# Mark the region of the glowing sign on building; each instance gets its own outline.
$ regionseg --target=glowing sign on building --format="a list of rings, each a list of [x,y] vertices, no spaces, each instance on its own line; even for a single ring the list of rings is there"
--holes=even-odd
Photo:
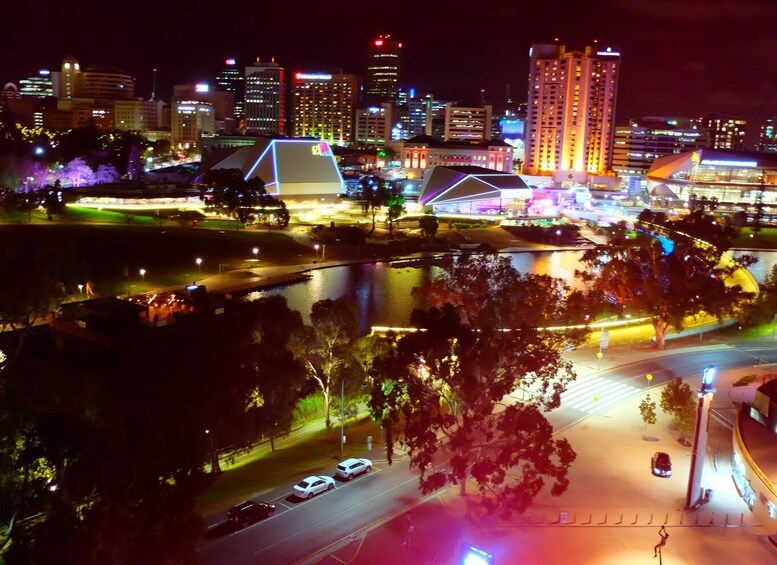
[[[607,47],[606,51],[598,51],[597,54],[599,56],[620,56],[620,52],[613,51],[611,47]]]
[[[225,64],[231,66],[237,65],[236,64],[236,60],[233,58],[229,58],[225,60]]]
[[[195,85],[195,91],[201,93],[205,93],[209,92],[209,85],[205,83],[200,83]]]
[[[326,142],[322,142],[315,145],[311,146],[311,151],[313,155],[320,156],[332,156],[333,154],[331,148]]]
[[[715,159],[705,159],[701,161],[701,165],[703,165],[733,167],[754,168],[758,166],[758,162],[754,161],[723,160]]]
[[[315,73],[296,73],[296,78],[300,80],[332,80],[332,74]]]

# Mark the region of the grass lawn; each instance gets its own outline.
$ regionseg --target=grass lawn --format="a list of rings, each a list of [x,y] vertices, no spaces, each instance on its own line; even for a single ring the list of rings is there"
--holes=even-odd
[[[274,488],[280,484],[295,481],[309,475],[318,473],[333,474],[335,465],[340,461],[339,434],[339,426],[333,425],[332,429],[315,432],[310,435],[302,435],[297,441],[285,443],[274,452],[267,451],[261,456],[251,461],[232,468],[219,475],[211,487],[197,500],[197,507],[205,512],[218,506],[228,507],[255,493]],[[366,436],[373,436],[375,447],[379,447],[380,437],[380,425],[367,418],[358,421],[345,426],[345,433],[347,440],[344,451],[345,458],[358,456],[366,451]]]
[[[286,235],[259,230],[223,231],[153,226],[154,218],[146,217],[153,225],[105,225],[71,224],[45,221],[41,224],[0,225],[0,241],[29,251],[50,248],[65,255],[72,267],[67,285],[73,290],[78,283],[90,281],[98,295],[115,295],[129,292],[139,292],[149,287],[180,285],[218,272],[220,264],[243,267],[248,259],[253,257],[252,249],[259,246],[264,264],[284,263],[310,253],[308,249],[298,244]],[[203,259],[201,273],[194,260],[198,257]],[[139,274],[140,267],[146,269],[145,281]]]
[[[777,228],[771,227],[764,227],[755,233],[751,227],[743,227],[740,231],[739,237],[732,241],[732,247],[754,248],[763,249],[777,249]]]

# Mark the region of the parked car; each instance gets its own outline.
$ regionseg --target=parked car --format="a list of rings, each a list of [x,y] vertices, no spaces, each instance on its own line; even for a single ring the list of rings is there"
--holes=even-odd
[[[362,473],[370,472],[372,468],[371,460],[358,458],[350,458],[343,461],[336,466],[336,475],[345,479],[350,480],[355,476]]]
[[[227,520],[234,525],[235,529],[239,529],[254,523],[271,515],[275,510],[275,505],[264,501],[247,500],[232,507],[227,514]]]
[[[656,452],[651,461],[652,474],[658,477],[663,477],[667,478],[671,476],[672,472],[671,467],[671,459],[668,453],[662,452]]]
[[[322,476],[309,476],[298,483],[293,489],[295,495],[301,499],[311,498],[317,494],[324,491],[333,489],[335,485],[335,481],[332,477]]]

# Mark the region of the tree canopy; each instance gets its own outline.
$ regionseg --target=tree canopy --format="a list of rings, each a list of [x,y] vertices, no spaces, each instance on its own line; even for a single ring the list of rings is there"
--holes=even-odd
[[[576,274],[594,290],[601,292],[612,307],[622,315],[626,313],[649,316],[654,327],[657,347],[663,349],[669,327],[682,330],[686,318],[704,313],[722,318],[735,313],[753,295],[743,291],[740,286],[731,284],[732,275],[742,266],[736,262],[720,261],[727,241],[722,227],[715,231],[714,224],[700,221],[667,226],[663,235],[657,236],[645,231],[637,231],[635,237],[629,238],[623,225],[608,242],[585,252],[581,260],[587,269]],[[673,228],[686,229],[695,225],[697,230],[701,224],[718,235],[711,238],[718,244],[708,245]]]
[[[408,446],[411,466],[420,469],[420,490],[426,493],[447,484],[457,484],[465,494],[467,478],[475,479],[484,504],[491,509],[523,512],[549,480],[553,496],[562,494],[568,486],[567,472],[576,455],[565,439],[553,439],[553,429],[544,414],[560,404],[560,395],[575,375],[570,364],[561,359],[562,348],[576,339],[565,332],[552,332],[539,328],[552,311],[557,311],[559,285],[521,277],[499,256],[486,256],[445,264],[442,276],[424,290],[431,308],[414,313],[411,324],[424,330],[385,338],[390,348],[373,363],[372,413],[387,429],[387,449],[391,458],[393,440],[401,435]],[[528,302],[517,312],[512,311],[516,294]],[[439,468],[432,463],[442,453],[447,467]],[[523,388],[523,400],[518,400],[513,393]]]

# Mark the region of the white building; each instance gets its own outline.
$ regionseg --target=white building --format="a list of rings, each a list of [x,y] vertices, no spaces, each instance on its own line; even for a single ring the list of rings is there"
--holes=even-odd
[[[244,93],[244,101],[243,108],[246,124],[246,132],[251,134],[270,135],[286,135],[286,82],[285,69],[273,60],[267,63],[262,63],[257,57],[255,64],[245,68]]]
[[[485,141],[478,143],[444,142],[434,137],[422,135],[397,144],[397,152],[400,159],[401,166],[407,178],[421,178],[425,172],[436,166],[476,166],[501,172],[511,173],[513,166],[513,148],[501,140]]]
[[[379,107],[373,106],[366,108],[361,108],[356,110],[356,140],[360,147],[381,147],[391,140],[391,134],[394,112],[394,106],[390,103],[383,103]]]
[[[444,141],[451,141],[478,142],[491,140],[492,118],[492,105],[487,105],[472,107],[457,106],[453,103],[447,103],[445,110],[445,122]]]

